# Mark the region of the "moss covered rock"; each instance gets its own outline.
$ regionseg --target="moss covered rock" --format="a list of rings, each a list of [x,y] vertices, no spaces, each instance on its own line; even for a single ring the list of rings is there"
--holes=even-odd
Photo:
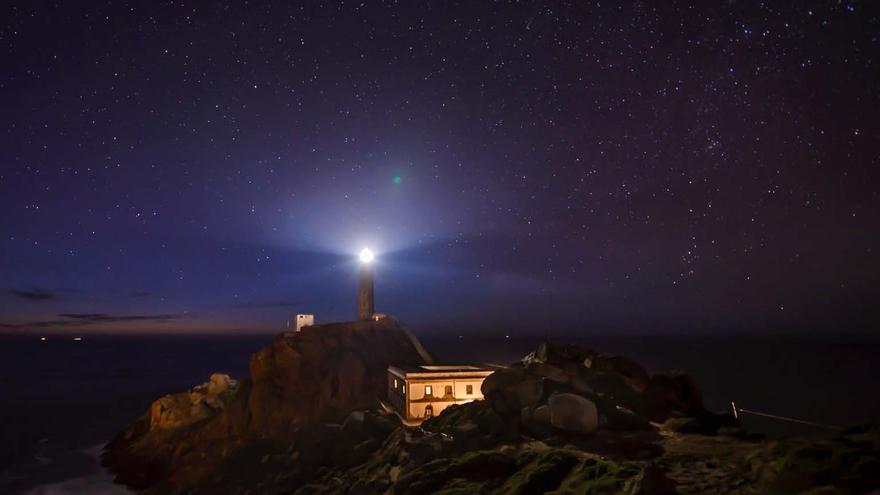
[[[749,457],[748,462],[754,480],[766,491],[779,493],[798,493],[813,490],[843,490],[849,493],[866,493],[880,488],[880,451],[874,437],[878,429],[876,426],[821,437],[809,438],[789,438],[769,441],[764,444]]]

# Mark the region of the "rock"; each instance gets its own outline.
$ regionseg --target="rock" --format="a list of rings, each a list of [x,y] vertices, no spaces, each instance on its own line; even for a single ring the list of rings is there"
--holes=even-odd
[[[443,413],[422,423],[421,430],[428,432],[432,435],[445,435],[453,437],[456,445],[466,447],[462,450],[471,450],[493,446],[503,441],[514,441],[520,437],[519,419],[522,413],[520,410],[515,416],[506,417],[499,414],[485,401],[474,401],[472,402],[448,407]],[[472,428],[470,424],[475,424],[477,428]]]
[[[165,395],[107,446],[104,463],[124,483],[148,493],[322,493],[422,493],[440,490],[461,493],[532,493],[555,489],[584,493],[600,492],[666,494],[662,478],[643,464],[663,453],[661,436],[647,420],[658,418],[697,418],[687,426],[712,427],[727,423],[706,415],[695,382],[685,375],[649,377],[643,367],[623,357],[601,355],[586,347],[545,343],[517,364],[496,371],[483,382],[484,400],[449,407],[417,428],[401,427],[397,417],[371,409],[387,392],[387,365],[428,363],[429,359],[393,318],[380,320],[308,327],[297,333],[284,333],[250,359],[250,378],[239,383],[224,375],[213,375],[210,381],[181,394]],[[617,456],[626,462],[603,462],[592,455]],[[863,463],[855,472],[870,472],[875,464]],[[586,455],[571,453],[582,448]]]
[[[571,379],[567,373],[557,366],[544,363],[534,363],[527,366],[526,368],[528,372],[534,375],[554,381],[563,382],[567,382]]]
[[[542,439],[551,436],[553,432],[550,422],[550,409],[547,405],[543,405],[533,410],[526,408],[522,409],[524,413],[521,419],[521,425],[529,434],[535,438]]]
[[[544,394],[543,378],[532,375],[522,368],[508,368],[497,371],[488,377],[484,381],[481,389],[486,399],[498,413],[509,415],[519,414],[523,407],[534,408],[539,404]]]
[[[589,397],[594,395],[596,393],[593,389],[584,378],[579,376],[571,378],[570,382],[571,390],[577,394]]]
[[[121,432],[106,446],[101,462],[123,483],[138,489],[162,493],[190,492],[197,488],[203,493],[229,493],[233,488],[217,486],[212,477],[234,458],[237,472],[258,472],[262,455],[285,451],[292,445],[298,446],[296,453],[313,460],[296,463],[298,471],[319,468],[326,455],[340,452],[323,440],[334,434],[323,424],[343,421],[353,411],[373,408],[387,392],[387,367],[391,364],[424,364],[432,362],[416,339],[392,317],[376,321],[362,321],[305,327],[302,331],[278,334],[272,343],[253,355],[250,362],[250,378],[239,383],[224,375],[213,375],[210,381],[187,392],[166,396],[153,403],[148,412]],[[337,442],[340,449],[348,449],[344,458],[349,462],[358,462],[382,444],[377,440],[397,426],[392,420],[369,414],[349,416],[344,430],[356,432],[351,443]]]
[[[535,409],[532,414],[532,420],[538,423],[545,424],[550,424],[551,420],[551,415],[550,406],[544,405]]]
[[[663,469],[654,463],[649,463],[644,467],[639,475],[630,481],[625,492],[628,495],[674,495],[678,493],[676,489],[676,483],[668,477]]]
[[[552,342],[542,342],[535,351],[523,358],[522,363],[527,366],[531,364],[544,363],[555,365],[572,361],[576,361],[582,363],[586,360],[595,358],[597,353],[590,349],[583,347]]]
[[[544,342],[536,352],[537,357],[542,357],[541,362],[557,365],[569,362],[575,362],[583,364],[586,359],[595,359],[597,353],[591,349],[579,346],[549,342]]]
[[[566,393],[552,395],[548,401],[550,413],[550,422],[554,427],[567,432],[583,434],[589,434],[595,432],[598,427],[598,412],[595,403],[578,395]]]
[[[672,376],[660,375],[654,375],[649,381],[640,411],[647,417],[653,421],[662,422],[671,417],[690,416],[697,416],[706,412],[701,394],[693,378],[685,374],[677,374]]]
[[[650,430],[654,428],[651,424],[649,420],[637,414],[634,411],[618,406],[612,410],[607,412],[605,416],[605,423],[603,426],[605,429],[617,431],[631,431]]]
[[[238,389],[239,383],[226,374],[212,374],[209,381],[201,386],[201,391],[204,395],[204,399],[205,404],[214,409],[223,409]]]
[[[642,392],[646,389],[650,378],[646,370],[642,366],[628,358],[621,356],[600,356],[595,359],[591,369],[598,371],[614,372],[627,378],[627,383],[635,390]]]
[[[384,438],[391,434],[399,425],[399,420],[395,414],[382,411],[372,411],[365,414],[363,423],[365,433],[373,438]]]
[[[479,427],[476,423],[472,422],[465,422],[455,426],[454,429],[457,434],[470,435],[479,432]]]
[[[398,480],[400,476],[401,470],[401,466],[393,466],[389,471],[389,478],[392,483],[396,483]]]
[[[521,368],[505,368],[497,371],[485,379],[481,387],[481,390],[485,398],[499,414],[510,414],[519,413],[522,405],[516,389],[519,384],[529,378],[527,372]]]
[[[167,395],[153,402],[150,409],[150,430],[154,431],[180,428],[212,417],[225,407],[235,395],[238,390],[239,383],[225,374],[213,374],[208,382],[193,387],[189,392]]]
[[[672,417],[695,417],[706,414],[701,395],[693,379],[687,375],[656,375],[651,377],[643,366],[626,357],[600,354],[589,348],[545,342],[532,353],[523,358],[521,362],[496,372],[484,381],[483,390],[486,400],[497,413],[508,418],[514,418],[520,425],[528,426],[533,420],[530,415],[547,397],[564,394],[577,395],[593,402],[603,418],[602,427],[620,431],[653,429],[649,421],[661,422]]]
[[[350,411],[371,408],[387,393],[387,368],[389,364],[421,364],[427,362],[412,338],[392,317],[376,321],[363,321],[310,326],[301,331],[279,334],[272,345],[261,350],[251,358],[250,373],[253,384],[247,405],[250,423],[249,428],[267,434],[290,432],[316,422],[341,421]]]
[[[557,450],[546,450],[535,455],[521,454],[521,458],[529,463],[521,463],[518,467],[518,472],[499,488],[496,493],[515,495],[524,495],[541,494],[556,491],[575,466],[580,460],[569,452]]]
[[[832,493],[835,491],[847,493],[875,493],[880,484],[880,453],[873,441],[870,429],[860,429],[801,437],[785,437],[766,441],[747,458],[751,472],[751,478],[758,483],[758,493]],[[880,424],[870,428],[880,432]]]
[[[348,415],[342,425],[342,432],[349,434],[358,434],[364,431],[365,416],[364,411],[354,411]]]
[[[183,394],[165,395],[152,403],[150,409],[150,418],[149,427],[150,431],[156,431],[162,429],[172,429],[189,423],[192,411],[192,403],[188,395],[184,397]]]
[[[707,435],[717,435],[721,429],[735,430],[739,428],[739,422],[732,414],[717,414],[709,412],[705,412],[694,417],[689,417],[671,418],[664,423],[663,428],[680,433]]]
[[[598,396],[612,399],[614,405],[620,405],[632,410],[641,410],[643,402],[643,394],[635,387],[631,383],[625,376],[612,372],[597,372],[590,377],[588,385]]]
[[[542,381],[539,379],[527,379],[518,383],[515,387],[515,393],[517,401],[517,405],[524,407],[534,407],[538,405],[543,395],[543,391]]]
[[[212,374],[210,380],[207,384],[207,394],[211,396],[219,396],[234,392],[238,387],[238,382],[226,374]]]
[[[504,368],[496,371],[486,378],[481,386],[481,390],[484,396],[490,396],[497,392],[508,389],[517,384],[528,376],[527,372],[521,368]]]

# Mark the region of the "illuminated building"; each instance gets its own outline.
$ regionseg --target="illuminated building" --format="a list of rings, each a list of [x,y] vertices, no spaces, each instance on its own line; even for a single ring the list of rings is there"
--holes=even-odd
[[[389,366],[388,371],[388,399],[391,406],[406,423],[417,424],[431,417],[439,414],[446,408],[454,404],[462,404],[483,398],[481,387],[483,382],[494,370],[488,367],[475,365],[417,365],[413,366]]]

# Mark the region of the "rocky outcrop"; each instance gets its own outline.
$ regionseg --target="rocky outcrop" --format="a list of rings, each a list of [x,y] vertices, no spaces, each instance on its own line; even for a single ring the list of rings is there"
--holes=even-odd
[[[880,423],[872,426],[859,427],[810,438],[785,438],[769,440],[747,458],[751,477],[759,487],[761,493],[854,493],[877,493],[880,488]]]
[[[675,494],[675,482],[666,477],[663,469],[651,463],[611,459],[571,446],[558,446],[532,442],[508,441],[490,448],[469,448],[428,427],[423,431],[396,430],[368,460],[355,468],[330,470],[293,493],[300,494],[388,494],[417,495],[435,493],[476,493],[497,495],[555,493],[669,495]]]
[[[568,393],[562,393],[551,396],[548,400],[548,406],[551,426],[563,431],[581,434],[587,434],[595,432],[598,428],[598,413],[595,403],[579,395]],[[539,413],[539,421],[543,414]]]
[[[253,355],[250,364],[251,389],[246,405],[250,430],[268,434],[288,434],[310,424],[341,421],[350,411],[375,407],[379,398],[385,398],[387,391],[387,369],[390,364],[420,364],[431,358],[418,350],[415,339],[393,318],[385,318],[378,321],[363,321],[305,327],[301,332],[279,334],[274,343]]]
[[[378,321],[363,321],[306,327],[300,332],[279,334],[270,345],[253,355],[250,362],[250,377],[239,383],[225,375],[213,375],[210,381],[187,392],[166,396],[156,401],[147,413],[118,434],[106,447],[103,462],[119,481],[136,489],[167,493],[201,490],[205,493],[230,491],[221,487],[224,472],[263,472],[273,463],[296,465],[301,445],[321,445],[321,438],[333,433],[328,424],[341,423],[352,411],[374,408],[387,392],[386,371],[389,364],[421,364],[430,360],[410,334],[392,317]],[[357,418],[346,423],[353,428]]]
[[[220,375],[188,392],[163,398],[108,445],[105,462],[122,482],[149,493],[233,494],[256,493],[319,495],[457,493],[514,494],[551,493],[594,493],[635,495],[793,493],[870,493],[878,484],[880,436],[876,427],[809,439],[762,440],[739,430],[735,418],[706,411],[693,380],[685,375],[650,375],[637,363],[619,356],[606,356],[582,347],[545,344],[520,362],[496,372],[483,384],[486,400],[451,406],[418,427],[404,427],[394,414],[374,409],[346,411],[385,395],[385,360],[421,362],[427,358],[395,322],[367,323],[324,326],[324,330],[279,335],[272,344],[252,357],[250,378],[239,383]]]
[[[193,388],[188,392],[167,395],[155,401],[150,407],[150,431],[180,428],[212,417],[224,409],[238,391],[239,383],[225,374],[213,374],[209,381]]]
[[[538,438],[544,438],[556,432],[567,432],[573,434],[589,434],[601,429],[616,431],[631,431],[651,429],[651,422],[662,422],[670,418],[690,418],[705,427],[699,432],[710,433],[722,426],[737,426],[733,417],[718,419],[704,408],[701,395],[693,379],[686,375],[651,375],[641,366],[628,358],[601,354],[588,348],[544,342],[538,349],[510,367],[496,372],[484,381],[482,392],[494,411],[505,417],[516,417],[521,429]]]

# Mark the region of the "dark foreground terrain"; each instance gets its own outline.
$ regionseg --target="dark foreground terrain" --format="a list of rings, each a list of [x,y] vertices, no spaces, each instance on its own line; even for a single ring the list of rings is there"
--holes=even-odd
[[[395,416],[376,407],[385,390],[384,368],[391,362],[416,364],[430,359],[394,320],[313,327],[298,334],[283,334],[251,358],[249,378],[238,381],[225,375],[215,375],[204,385],[156,400],[150,410],[118,434],[105,448],[104,463],[120,483],[151,493],[586,493],[670,494],[681,493],[870,493],[880,487],[880,428],[855,428],[820,436],[767,439],[746,433],[732,416],[708,411],[695,381],[686,374],[649,374],[641,365],[624,357],[601,354],[587,347],[545,343],[518,362],[493,374],[482,386],[486,400],[451,408],[418,428],[401,427]]]

